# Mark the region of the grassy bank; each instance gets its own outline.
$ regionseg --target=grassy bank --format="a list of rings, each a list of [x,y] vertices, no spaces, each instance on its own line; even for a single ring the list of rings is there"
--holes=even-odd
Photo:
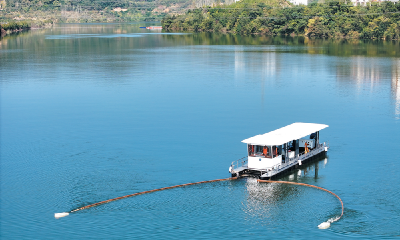
[[[45,28],[50,27],[54,24],[54,21],[50,19],[46,19],[48,20],[38,20],[34,21],[30,20],[20,21],[9,21],[5,23],[0,23],[0,27],[1,35],[2,36],[13,33],[14,32],[18,32],[31,29]]]
[[[32,24],[26,21],[15,22],[17,21],[12,21],[10,22],[4,23],[0,23],[0,27],[1,35],[2,36],[12,33],[12,32],[16,32],[30,29]]]
[[[391,2],[373,3],[368,6],[354,6],[345,2],[333,1],[321,4],[314,3],[307,6],[296,6],[281,2],[276,5],[271,5],[264,1],[248,0],[244,0],[228,6],[221,6],[190,10],[183,15],[168,16],[161,21],[164,29],[172,31],[211,32],[228,32],[238,34],[290,35],[301,35],[313,38],[344,38],[367,39],[400,39],[400,3],[396,4]]]

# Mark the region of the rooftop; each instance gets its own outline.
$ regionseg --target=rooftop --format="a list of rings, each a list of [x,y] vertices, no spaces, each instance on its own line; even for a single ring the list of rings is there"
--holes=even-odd
[[[288,142],[305,137],[306,136],[321,130],[329,126],[324,124],[310,123],[303,123],[297,122],[270,132],[261,135],[257,135],[247,139],[246,139],[241,142],[253,145],[281,145]]]

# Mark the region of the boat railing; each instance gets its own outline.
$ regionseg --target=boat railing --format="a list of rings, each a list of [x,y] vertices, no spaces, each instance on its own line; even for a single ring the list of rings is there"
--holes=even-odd
[[[270,168],[265,172],[264,177],[270,177],[278,173],[284,169],[293,166],[298,163],[298,162],[314,156],[325,150],[325,147],[329,148],[329,141],[328,143],[324,142],[325,143],[320,144],[309,152],[307,153],[302,153],[297,157],[292,158],[288,159],[289,160],[284,163],[280,163],[275,165]]]
[[[231,165],[231,169],[233,170],[238,168],[246,164],[248,160],[248,157],[246,156],[244,157],[243,157],[237,160],[232,162]]]

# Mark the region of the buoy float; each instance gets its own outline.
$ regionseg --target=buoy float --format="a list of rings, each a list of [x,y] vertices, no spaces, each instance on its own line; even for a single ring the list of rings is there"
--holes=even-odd
[[[330,223],[328,222],[324,222],[319,225],[318,226],[319,229],[326,229],[330,227]]]
[[[67,212],[64,212],[60,213],[55,213],[54,216],[57,220],[58,219],[69,215],[69,213]]]

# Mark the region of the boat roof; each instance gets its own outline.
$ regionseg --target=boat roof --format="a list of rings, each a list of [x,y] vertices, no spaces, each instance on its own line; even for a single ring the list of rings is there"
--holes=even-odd
[[[253,145],[281,145],[297,139],[299,139],[316,132],[328,127],[330,126],[324,124],[310,123],[305,123],[297,122],[278,129],[261,135],[257,135],[247,139],[246,139],[241,142]]]

